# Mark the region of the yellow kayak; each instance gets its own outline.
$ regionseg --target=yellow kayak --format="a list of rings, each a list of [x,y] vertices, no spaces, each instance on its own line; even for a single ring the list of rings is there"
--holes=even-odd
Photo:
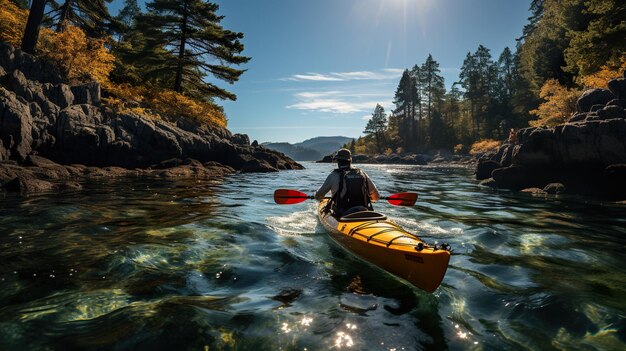
[[[447,269],[450,256],[449,246],[440,247],[427,245],[415,235],[406,231],[401,227],[378,212],[370,211],[357,212],[338,219],[325,210],[328,199],[319,202],[318,211],[319,219],[326,230],[333,239],[342,246],[359,257],[397,276],[406,280],[418,288],[430,293],[436,290],[440,286]]]

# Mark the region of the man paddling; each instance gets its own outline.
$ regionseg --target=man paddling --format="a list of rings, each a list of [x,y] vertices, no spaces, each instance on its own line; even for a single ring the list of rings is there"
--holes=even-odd
[[[365,172],[357,168],[353,168],[350,149],[340,149],[332,159],[338,163],[338,168],[331,172],[323,184],[316,192],[315,197],[318,201],[323,200],[326,194],[331,191],[332,195],[330,205],[335,216],[340,217],[356,212],[369,210],[373,210],[372,203],[378,201],[379,197],[379,193],[375,185]]]

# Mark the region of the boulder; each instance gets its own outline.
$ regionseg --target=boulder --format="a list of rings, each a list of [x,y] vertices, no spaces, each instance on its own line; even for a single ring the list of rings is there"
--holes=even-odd
[[[497,183],[493,178],[490,178],[482,180],[479,184],[483,186],[486,186],[494,188],[497,187]]]
[[[607,106],[611,106],[611,105],[623,107],[623,108],[626,107],[626,99],[614,99],[610,101],[605,105]]]
[[[323,157],[322,160],[321,160],[317,162],[324,163],[330,163],[334,162],[332,160],[333,156],[331,155],[327,155]]]
[[[242,134],[236,133],[238,134],[234,134],[231,139],[232,143],[236,145],[250,145],[250,140],[247,134]]]
[[[3,143],[2,139],[0,139],[0,161],[4,161],[9,159],[10,154],[8,150],[5,149]]]
[[[2,187],[7,191],[12,192],[27,193],[44,192],[54,190],[55,186],[50,182],[38,179],[33,176],[29,174],[24,173],[13,179],[3,184]]]
[[[581,96],[577,101],[578,112],[590,112],[593,105],[599,104],[604,105],[617,97],[610,91],[605,89],[587,89]]]
[[[0,43],[0,66],[4,68],[8,73],[16,69],[20,70],[25,75],[27,79],[44,83],[49,83],[58,84],[64,81],[64,79],[57,65],[48,61],[39,59],[16,48],[6,43]]]
[[[101,102],[101,85],[97,82],[92,82],[84,84],[73,86],[72,85],[71,90],[74,96],[74,100],[76,104],[87,104],[99,106]]]
[[[11,93],[0,87],[0,116],[3,116],[0,120],[0,138],[3,142],[4,147],[10,151],[11,158],[21,161],[25,159],[27,155],[31,153],[33,140],[32,136],[33,120],[31,116],[29,107],[19,101],[15,94]]]
[[[495,169],[501,168],[501,167],[500,163],[492,160],[481,160],[477,163],[476,174],[476,179],[478,180],[482,180],[490,178],[492,173]]]
[[[594,112],[599,110],[603,108],[604,108],[605,104],[596,104],[592,106],[589,112]]]
[[[548,194],[558,195],[559,194],[565,193],[566,189],[564,185],[560,183],[548,183],[543,189],[544,192]]]
[[[74,95],[71,88],[65,84],[59,84],[55,85],[47,83],[43,85],[43,92],[47,99],[62,109],[66,108],[74,104]]]
[[[589,113],[587,112],[582,112],[584,113],[580,113],[576,114],[570,118],[569,119],[567,122],[570,123],[584,121]]]
[[[492,173],[492,177],[496,183],[498,187],[516,190],[520,190],[526,188],[538,187],[542,181],[542,177],[532,170],[522,166],[516,165],[512,165],[512,166],[495,169]]]
[[[622,163],[620,164],[612,164],[605,168],[605,186],[608,196],[612,198],[621,200],[626,199],[626,163]]]
[[[279,172],[276,168],[271,166],[267,161],[254,159],[244,165],[240,170],[243,173],[258,173],[275,172]]]
[[[601,109],[597,110],[598,117],[603,120],[611,119],[616,118],[626,118],[626,111],[622,107],[615,105],[609,105]]]
[[[526,193],[528,193],[532,195],[545,195],[546,193],[545,191],[540,188],[532,187],[534,188],[526,188],[521,190],[521,192]]]
[[[626,99],[626,78],[616,78],[618,79],[609,80],[608,85],[609,90],[613,93],[613,95],[619,99]],[[626,75],[626,70],[625,73]]]

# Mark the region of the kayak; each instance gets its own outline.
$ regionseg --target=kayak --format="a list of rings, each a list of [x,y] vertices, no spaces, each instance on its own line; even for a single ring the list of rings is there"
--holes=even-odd
[[[351,214],[338,219],[325,210],[328,200],[322,200],[318,206],[318,215],[320,221],[332,239],[349,251],[362,259],[375,265],[398,277],[402,278],[418,288],[430,293],[434,292],[440,285],[446,272],[450,257],[450,250],[448,245],[434,246],[428,245],[414,234],[410,233],[397,224],[390,220],[383,214],[373,211],[364,211]]]

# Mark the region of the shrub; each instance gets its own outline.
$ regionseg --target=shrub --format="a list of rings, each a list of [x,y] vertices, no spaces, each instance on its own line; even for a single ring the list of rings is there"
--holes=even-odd
[[[465,145],[461,144],[458,144],[454,146],[454,154],[458,154],[456,155],[462,154],[466,154],[467,152],[467,148]]]
[[[558,81],[554,79],[550,79],[544,83],[540,91],[540,96],[544,101],[537,109],[530,111],[530,114],[537,116],[539,119],[529,121],[529,124],[534,127],[547,126],[553,126],[564,123],[576,112],[576,102],[582,91],[561,86]]]
[[[218,106],[208,102],[204,102],[195,100],[173,91],[167,90],[158,90],[153,88],[142,86],[134,86],[127,84],[116,84],[110,83],[106,85],[106,90],[112,96],[104,100],[107,105],[121,112],[132,113],[145,117],[153,119],[161,119],[160,115],[167,116],[169,120],[181,116],[185,117],[203,124],[213,126],[226,127],[227,121],[225,115]],[[130,105],[130,101],[136,102]]]
[[[385,155],[390,156],[392,153],[393,155],[393,150],[391,148],[387,148],[385,151]]]
[[[623,76],[623,72],[626,71],[626,54],[624,54],[618,62],[610,62],[603,66],[602,66],[600,70],[592,74],[582,77],[581,81],[583,85],[587,88],[607,88],[608,81],[613,79],[618,78]]]
[[[26,22],[28,15],[28,11],[20,8],[11,1],[7,0],[0,0],[0,41],[8,43],[16,47],[20,47]]]
[[[88,38],[80,28],[68,24],[62,32],[56,32],[48,28],[41,29],[38,46],[40,55],[57,63],[63,72],[70,81],[81,82],[91,81],[95,80],[101,83],[107,83],[109,80],[109,75],[114,67],[115,56],[111,54],[105,46],[107,40],[101,39]]]
[[[498,150],[501,144],[500,141],[495,140],[491,139],[482,139],[473,143],[470,150],[470,154],[474,155],[479,154],[490,152]]]

